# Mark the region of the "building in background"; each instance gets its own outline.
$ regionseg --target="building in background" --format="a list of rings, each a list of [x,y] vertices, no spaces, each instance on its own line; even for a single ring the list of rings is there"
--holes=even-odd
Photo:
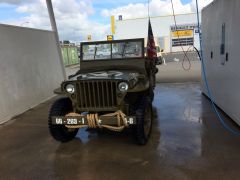
[[[80,52],[80,48],[78,44],[72,43],[68,40],[63,40],[65,41],[60,41],[60,45],[63,57],[63,61],[65,66],[75,65],[79,63]]]
[[[199,50],[199,37],[198,35],[199,31],[197,25],[197,13],[191,13],[189,14],[182,14],[176,15],[177,31],[175,25],[174,18],[172,15],[164,16],[150,17],[154,36],[157,41],[156,43],[163,49],[165,53],[182,51],[181,45],[183,46],[184,50],[188,50],[189,47],[194,46]],[[119,19],[115,21],[112,26],[114,37],[114,39],[119,39],[140,38],[147,38],[148,26],[148,18],[124,19],[124,16],[119,16]]]

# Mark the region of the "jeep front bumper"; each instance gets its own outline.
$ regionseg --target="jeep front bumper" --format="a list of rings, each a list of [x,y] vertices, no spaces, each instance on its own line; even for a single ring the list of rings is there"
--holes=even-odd
[[[84,116],[56,116],[52,117],[52,124],[57,125],[88,125],[88,119],[86,115]],[[99,116],[98,120],[99,124],[104,125],[114,125],[112,126],[118,125],[118,117],[100,116]],[[136,117],[134,116],[126,116],[125,119],[128,125],[132,125],[136,124]],[[122,123],[121,124],[122,126]]]

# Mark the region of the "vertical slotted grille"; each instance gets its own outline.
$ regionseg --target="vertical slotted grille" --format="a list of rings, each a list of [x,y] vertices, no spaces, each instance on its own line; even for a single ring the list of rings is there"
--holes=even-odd
[[[102,81],[98,80],[100,81],[82,81],[77,83],[77,91],[78,105],[80,109],[92,109],[90,108],[97,109],[108,109],[113,108],[117,106],[117,97],[116,93],[117,89],[117,83],[118,82],[109,80],[107,81]]]

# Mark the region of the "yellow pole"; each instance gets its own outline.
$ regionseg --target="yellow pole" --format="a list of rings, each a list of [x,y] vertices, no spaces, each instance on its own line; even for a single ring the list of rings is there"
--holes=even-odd
[[[113,36],[115,33],[115,17],[113,16],[111,16],[111,29]]]

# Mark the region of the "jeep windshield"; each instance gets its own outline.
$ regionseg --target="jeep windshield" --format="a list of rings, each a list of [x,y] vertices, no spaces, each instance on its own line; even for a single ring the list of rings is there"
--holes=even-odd
[[[98,60],[107,60],[120,59],[139,58],[143,58],[143,41],[141,40],[121,40],[117,41],[97,42],[92,42],[82,43],[81,48],[81,58],[83,61]]]

